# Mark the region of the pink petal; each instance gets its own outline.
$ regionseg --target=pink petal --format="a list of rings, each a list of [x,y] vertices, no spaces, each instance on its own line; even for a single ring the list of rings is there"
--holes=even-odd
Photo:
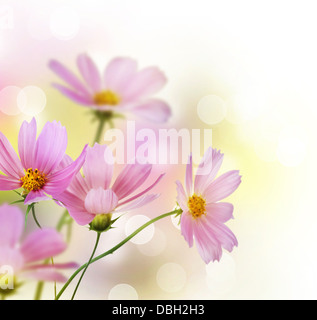
[[[92,222],[92,221],[95,217],[95,214],[90,213],[85,209],[80,210],[80,209],[69,206],[68,205],[67,209],[70,215],[76,222],[78,224],[83,226],[88,224]]]
[[[105,70],[104,75],[104,80],[106,88],[111,90],[120,94],[129,83],[137,72],[137,63],[135,60],[128,58],[123,58],[119,57],[114,59],[110,62]]]
[[[141,192],[134,196],[119,203],[120,206],[135,200],[136,199],[142,196],[146,193],[148,192],[156,186],[164,176],[166,174],[161,174],[156,180],[156,181],[147,188]]]
[[[35,150],[35,156],[34,163],[32,167],[33,169],[37,169],[47,175],[53,170],[57,167],[63,158],[67,147],[67,135],[66,128],[61,125],[60,122],[52,121],[54,122],[47,122],[37,140]]]
[[[12,206],[6,204],[0,205],[0,246],[7,246],[14,247],[18,242],[22,233],[24,226],[24,219],[23,214],[18,207]],[[1,262],[0,265],[1,267]]]
[[[188,211],[183,211],[183,212],[181,215],[180,225],[181,229],[181,233],[184,237],[190,248],[191,247],[193,246],[193,219]]]
[[[121,199],[127,196],[133,192],[139,187],[143,184],[150,174],[152,168],[152,164],[140,164],[136,163],[134,164],[128,164],[122,171],[117,178],[112,188],[114,192],[115,192],[119,199]]]
[[[25,199],[24,203],[25,205],[29,205],[33,203],[36,203],[42,201],[51,200],[51,198],[44,194],[43,190],[38,190],[36,191],[30,191]]]
[[[238,242],[235,236],[231,230],[225,225],[216,221],[212,220],[211,218],[207,218],[208,227],[209,227],[211,231],[210,231],[217,239],[221,244],[223,248],[230,252],[232,251],[234,246],[238,246]]]
[[[204,219],[196,219],[194,229],[194,235],[198,252],[203,260],[207,264],[211,261],[220,261],[222,254],[222,250],[220,242],[214,236],[211,231],[203,220]]]
[[[189,157],[189,160],[186,169],[186,179],[185,177],[186,187],[187,195],[191,195],[192,193],[193,177],[192,166],[193,168],[192,161],[192,153]]]
[[[58,90],[64,95],[76,103],[86,106],[90,106],[94,103],[91,94],[90,96],[79,93],[65,87],[59,84],[54,83],[53,86],[54,87]]]
[[[18,157],[12,146],[5,136],[0,132],[0,170],[8,176],[13,177],[19,180],[20,178],[24,176],[24,171],[21,162]]]
[[[0,189],[1,191],[14,190],[19,188],[22,186],[22,182],[21,181],[16,179],[17,178],[12,178],[1,175],[0,176]]]
[[[68,84],[74,89],[82,95],[84,96],[88,96],[91,94],[90,93],[76,75],[75,75],[69,70],[65,67],[59,62],[55,60],[51,60],[49,63],[49,66],[53,72],[54,72]]]
[[[78,56],[77,60],[77,64],[81,74],[85,81],[91,89],[94,92],[98,92],[102,90],[100,74],[95,64],[90,57],[86,54],[82,54]]]
[[[217,222],[224,223],[229,220],[233,218],[233,205],[230,203],[221,202],[217,203],[210,203],[206,205],[207,217],[209,218],[210,216],[211,221],[215,221]]]
[[[214,182],[212,182],[204,192],[204,194],[207,203],[211,203],[219,201],[229,196],[230,195],[237,189],[241,182],[241,176],[239,175],[239,171],[235,170],[226,173],[217,178]]]
[[[167,80],[165,76],[158,68],[154,67],[149,67],[142,70],[135,74],[131,81],[124,91],[123,94],[126,101],[137,100],[141,98],[147,97],[159,91],[165,84]]]
[[[28,263],[46,259],[47,258],[53,257],[63,252],[66,248],[66,244],[63,240],[63,236],[55,230],[50,228],[44,229],[38,229],[32,233],[28,235],[26,239],[22,243],[20,250],[24,257],[26,263]]]
[[[18,146],[20,158],[23,166],[26,169],[32,168],[32,165],[34,165],[34,152],[36,144],[37,126],[35,118],[34,117],[30,123],[24,121],[20,129],[18,141]]]
[[[67,278],[60,273],[58,272],[52,267],[51,269],[46,268],[33,270],[31,271],[27,271],[23,272],[23,276],[26,278],[42,281],[48,281],[61,282],[62,283],[67,281]]]
[[[223,161],[223,157],[224,155],[220,153],[221,152],[211,148],[209,148],[207,150],[197,170],[195,181],[195,188],[194,186],[195,193],[199,194],[203,193],[206,188],[210,185],[216,176],[220,168]]]
[[[73,163],[61,170],[55,172],[49,177],[49,181],[47,182],[43,188],[43,189],[47,194],[51,195],[55,198],[67,188],[70,184],[75,175],[78,173],[82,166],[85,160],[86,154],[86,152],[88,145],[86,145],[83,150],[81,154]]]
[[[16,274],[22,269],[24,265],[24,261],[23,257],[19,251],[18,249],[10,247],[11,246],[5,246],[1,245],[0,248],[0,274],[1,276],[1,271],[3,272],[4,270],[11,273],[11,271],[15,274]],[[9,269],[5,270],[7,265]],[[3,267],[2,271],[1,267]],[[11,270],[12,267],[13,270]]]
[[[183,186],[180,181],[176,181],[177,189],[177,202],[178,204],[184,212],[188,211],[188,203],[187,205],[188,200],[188,196],[187,196],[183,187]]]
[[[158,123],[163,123],[167,121],[170,117],[171,115],[171,110],[168,104],[163,101],[156,99],[152,99],[137,105],[132,108],[131,107],[131,112],[136,115],[150,121]]]
[[[125,205],[121,206],[117,209],[116,208],[115,212],[124,212],[136,209],[146,205],[151,202],[152,202],[159,197],[159,194],[148,194],[150,195],[145,195],[140,198],[137,199],[132,201]]]
[[[87,151],[86,159],[84,164],[83,169],[86,181],[87,181],[90,188],[96,188],[101,187],[104,189],[108,189],[109,185],[110,185],[113,173],[113,162],[114,162],[111,151],[106,145],[101,145],[96,142],[93,148],[89,147]]]
[[[90,188],[87,184],[85,179],[83,177],[79,171],[73,178],[70,185],[68,186],[67,190],[71,193],[77,195],[80,199],[85,199],[86,196]],[[62,170],[74,162],[68,155],[65,155],[61,162],[56,171]]]
[[[110,189],[105,190],[100,187],[100,188],[97,189],[93,189],[89,191],[85,200],[85,206],[86,210],[90,213],[97,214],[102,214],[111,213],[116,207],[118,203],[118,198],[114,192]]]

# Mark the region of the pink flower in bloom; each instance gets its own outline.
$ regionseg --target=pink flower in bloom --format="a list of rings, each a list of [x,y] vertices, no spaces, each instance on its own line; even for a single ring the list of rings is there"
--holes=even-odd
[[[230,252],[238,245],[236,237],[224,223],[233,217],[233,205],[225,202],[219,202],[234,192],[241,183],[241,177],[236,170],[228,172],[215,179],[223,160],[223,154],[216,150],[209,148],[206,152],[197,170],[194,182],[193,184],[192,161],[192,156],[190,156],[186,171],[185,191],[182,184],[178,181],[176,182],[178,195],[177,197],[178,203],[183,211],[180,222],[181,232],[190,247],[192,247],[194,237],[198,252],[207,265],[210,261],[220,260],[222,255],[222,247]]]
[[[80,54],[77,60],[77,66],[84,81],[82,81],[69,70],[56,60],[50,61],[49,65],[52,70],[70,86],[69,88],[59,84],[53,84],[61,93],[75,102],[87,107],[102,111],[131,112],[136,115],[155,122],[166,122],[171,114],[170,108],[165,102],[155,98],[150,97],[160,90],[166,84],[166,79],[163,73],[155,67],[148,67],[138,72],[137,62],[129,58],[114,58],[105,69],[103,75],[100,74],[98,69],[95,64],[89,56],[85,54]]]
[[[147,194],[161,179],[164,174],[161,174],[154,183],[139,193],[132,195],[146,180],[150,175],[152,168],[152,164],[128,164],[121,172],[110,187],[113,175],[113,164],[114,162],[111,151],[106,145],[99,145],[97,142],[93,147],[89,147],[87,153],[86,160],[83,166],[84,178],[79,172],[66,191],[59,195],[57,199],[65,205],[70,214],[79,225],[85,225],[91,223],[97,216],[101,215],[124,212],[138,208],[156,199],[160,195],[156,194]],[[63,162],[65,166],[72,162],[69,157],[68,160]]]
[[[54,266],[47,264],[43,264],[43,260],[54,257],[66,250],[66,244],[63,240],[62,235],[53,229],[49,228],[38,229],[30,234],[20,243],[20,239],[24,226],[24,216],[19,208],[3,204],[0,208],[0,266],[7,266],[11,268],[15,278],[20,277],[46,281],[56,281],[63,282],[67,279],[57,270],[63,268],[74,268],[78,265],[74,263],[68,263],[62,264],[54,263]]]
[[[34,117],[30,123],[24,121],[20,129],[18,140],[18,147],[20,159],[5,136],[0,131],[0,170],[6,175],[0,175],[0,190],[13,190],[23,187],[27,195],[24,201],[26,205],[44,200],[50,199],[47,195],[54,196],[62,192],[67,188],[75,174],[79,171],[84,162],[86,153],[86,146],[76,161],[61,170],[56,170],[65,155],[67,144],[67,133],[65,128],[58,122],[47,122],[44,127],[38,138],[36,140],[37,126]]]

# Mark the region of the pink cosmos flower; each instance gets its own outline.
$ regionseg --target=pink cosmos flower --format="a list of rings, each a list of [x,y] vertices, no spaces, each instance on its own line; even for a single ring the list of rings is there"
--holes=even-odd
[[[152,164],[128,164],[121,172],[110,187],[113,175],[113,164],[114,162],[111,151],[106,145],[99,145],[97,142],[93,147],[89,147],[87,153],[86,160],[83,166],[84,178],[79,172],[75,177],[67,190],[58,196],[57,200],[61,201],[68,210],[70,214],[79,225],[85,225],[91,223],[97,216],[124,212],[141,207],[156,199],[160,195],[156,194],[147,194],[161,179],[165,174],[161,174],[154,183],[139,193],[132,195],[138,188],[142,186],[151,173]],[[63,165],[68,165],[73,161],[69,158],[65,160]]]
[[[138,72],[137,62],[132,59],[119,57],[112,60],[101,75],[95,64],[89,56],[85,54],[80,54],[77,59],[77,65],[84,82],[83,82],[69,70],[56,60],[50,61],[49,67],[71,87],[69,88],[59,84],[53,84],[61,93],[75,102],[87,107],[102,111],[131,112],[136,115],[155,122],[166,122],[171,114],[170,108],[164,101],[150,97],[160,90],[166,84],[166,79],[163,73],[155,67],[148,67]]]
[[[214,149],[209,148],[206,152],[199,166],[193,184],[192,161],[192,156],[189,157],[189,162],[187,166],[185,183],[186,187],[186,192],[179,181],[176,182],[178,195],[177,197],[178,203],[183,211],[180,222],[181,232],[191,248],[192,246],[194,237],[199,254],[207,265],[211,261],[220,260],[222,255],[222,247],[230,252],[238,245],[236,237],[224,223],[233,217],[233,205],[225,202],[219,202],[234,192],[241,183],[241,177],[236,170],[228,172],[215,179],[223,160],[223,154]]]
[[[6,175],[0,175],[0,190],[14,190],[22,187],[27,195],[24,201],[26,205],[40,201],[50,199],[47,195],[54,196],[62,192],[67,188],[75,174],[79,171],[84,162],[86,153],[86,146],[76,161],[61,170],[57,170],[57,168],[64,157],[67,145],[67,133],[65,128],[55,121],[46,123],[38,138],[36,140],[37,126],[34,117],[30,123],[24,121],[20,129],[18,140],[18,148],[20,159],[5,136],[0,131],[0,170]]]
[[[14,206],[4,204],[0,206],[0,266],[7,266],[13,269],[10,272],[15,279],[20,277],[46,281],[54,281],[63,282],[67,279],[57,269],[74,268],[78,265],[74,263],[68,263],[62,264],[54,263],[54,267],[50,264],[43,264],[43,261],[48,258],[54,257],[66,250],[66,244],[63,240],[62,235],[55,230],[50,228],[39,229],[27,235],[25,239],[20,244],[20,240],[24,226],[24,216],[20,209]]]

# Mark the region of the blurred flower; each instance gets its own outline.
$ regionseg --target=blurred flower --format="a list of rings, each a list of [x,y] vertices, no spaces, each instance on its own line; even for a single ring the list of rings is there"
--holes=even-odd
[[[72,263],[68,263],[62,264],[54,263],[54,265],[46,264],[40,261],[56,256],[66,250],[66,244],[63,240],[61,235],[56,230],[49,228],[38,229],[30,234],[20,243],[20,239],[24,226],[24,216],[19,208],[5,204],[0,206],[0,266],[9,266],[12,270],[11,276],[15,279],[7,279],[9,282],[14,280],[14,288],[8,288],[6,292],[2,289],[0,293],[10,293],[10,289],[15,289],[19,284],[20,278],[27,278],[45,281],[54,281],[63,282],[67,279],[57,270],[68,268],[76,268],[78,264]],[[9,277],[8,274],[4,276]]]
[[[189,157],[189,162],[187,166],[185,183],[186,187],[186,192],[180,182],[177,180],[178,203],[183,211],[180,222],[181,232],[191,248],[192,246],[194,237],[199,254],[206,263],[221,259],[223,248],[231,252],[234,246],[238,245],[236,237],[224,223],[233,217],[233,205],[229,203],[219,201],[227,197],[235,191],[241,182],[241,177],[236,170],[228,172],[215,179],[223,160],[223,154],[214,149],[209,148],[206,152],[197,170],[193,185],[192,162],[192,156]]]
[[[147,194],[161,179],[164,174],[161,174],[154,183],[144,190],[135,195],[131,196],[146,180],[150,175],[152,168],[152,164],[128,164],[121,172],[116,179],[111,187],[110,186],[113,174],[113,166],[114,160],[110,149],[105,145],[100,145],[97,143],[92,147],[88,147],[86,160],[83,166],[84,178],[79,172],[66,191],[59,195],[57,198],[66,207],[70,214],[78,224],[83,225],[91,223],[99,229],[95,231],[104,231],[108,227],[113,213],[119,213],[124,212],[141,207],[155,200],[160,195],[156,194]],[[63,160],[62,166],[66,166],[72,163],[71,159],[68,157]]]
[[[52,85],[66,96],[75,102],[98,111],[111,112],[131,112],[136,115],[155,122],[166,122],[171,114],[170,107],[163,101],[149,97],[161,89],[166,84],[166,79],[163,73],[155,67],[148,67],[140,71],[137,70],[137,62],[129,58],[116,58],[111,61],[101,76],[95,64],[89,56],[85,54],[78,55],[77,65],[81,75],[84,80],[84,83],[69,70],[56,60],[50,60],[49,67],[71,87],[69,88],[56,83]]]
[[[47,195],[55,196],[63,191],[67,188],[75,174],[79,171],[84,162],[86,153],[86,146],[76,161],[61,170],[57,170],[57,168],[64,157],[67,145],[67,133],[65,128],[55,121],[46,123],[42,131],[36,141],[37,127],[34,117],[30,123],[24,121],[20,129],[18,141],[19,158],[11,145],[5,136],[0,131],[0,170],[6,175],[0,175],[0,190],[13,190],[24,187],[25,203],[27,205],[40,201],[50,199]]]

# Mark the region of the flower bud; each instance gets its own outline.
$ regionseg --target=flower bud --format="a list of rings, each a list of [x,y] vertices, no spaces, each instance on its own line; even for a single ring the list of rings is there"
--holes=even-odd
[[[90,224],[90,229],[95,231],[97,232],[101,232],[105,231],[111,226],[112,222],[111,223],[112,214],[110,213],[106,214],[97,214],[93,220]]]

